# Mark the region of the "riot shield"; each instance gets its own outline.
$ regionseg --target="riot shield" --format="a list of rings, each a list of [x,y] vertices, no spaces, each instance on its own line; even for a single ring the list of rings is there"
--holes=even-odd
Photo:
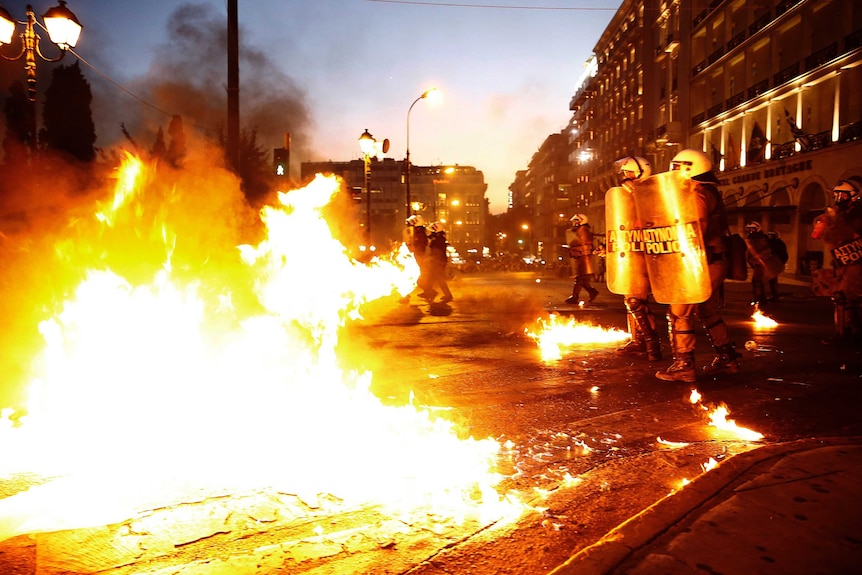
[[[690,181],[681,177],[679,171],[669,171],[652,176],[635,184],[633,195],[638,218],[642,228],[643,250],[653,298],[660,303],[692,304],[704,302],[711,295],[711,285],[702,230],[700,226],[697,200]]]
[[[622,295],[635,295],[644,298],[649,294],[649,280],[643,250],[642,232],[637,225],[637,214],[632,193],[624,187],[612,187],[605,194],[606,245],[606,283],[610,292]]]
[[[584,225],[571,229],[566,230],[566,238],[569,246],[572,275],[576,277],[595,273],[593,259],[593,255],[594,248],[591,234],[588,226]]]
[[[768,242],[764,236],[762,236],[762,241],[753,241],[746,236],[745,240],[749,253],[753,259],[763,267],[763,279],[768,280],[778,276],[784,269],[785,265],[769,246]]]

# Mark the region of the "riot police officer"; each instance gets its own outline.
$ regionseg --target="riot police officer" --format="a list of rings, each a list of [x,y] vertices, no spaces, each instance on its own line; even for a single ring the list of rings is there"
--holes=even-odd
[[[833,302],[835,333],[832,337],[823,340],[824,345],[848,342],[862,335],[862,238],[862,191],[858,182],[851,179],[838,181],[833,188],[833,197],[834,205],[815,221],[815,227],[812,237],[816,239],[823,239],[833,258],[834,275],[831,298]]]
[[[662,359],[659,334],[656,329],[656,320],[649,306],[649,279],[643,259],[643,252],[628,243],[624,244],[617,240],[619,229],[639,227],[631,196],[636,183],[651,176],[652,170],[650,162],[643,157],[629,156],[615,162],[620,178],[620,187],[609,189],[606,195],[606,220],[609,230],[607,237],[615,238],[605,257],[612,268],[612,276],[608,275],[608,289],[616,294],[622,291],[627,312],[627,322],[631,339],[629,343],[617,350],[621,355],[646,356],[649,361],[658,361]]]
[[[594,273],[593,256],[594,247],[593,242],[593,236],[586,214],[576,214],[570,220],[573,226],[566,230],[566,237],[569,248],[572,274],[576,277],[572,290],[572,295],[566,299],[566,303],[573,304],[578,304],[581,290],[586,290],[589,295],[587,300],[591,302],[597,297],[599,291],[592,286],[592,278]]]
[[[696,340],[694,318],[698,317],[715,351],[715,356],[710,364],[703,367],[704,374],[736,373],[739,369],[739,355],[735,350],[735,344],[730,340],[727,327],[720,314],[720,287],[727,275],[729,262],[727,257],[728,241],[727,217],[721,196],[716,186],[718,181],[712,170],[712,162],[706,154],[699,150],[684,149],[671,160],[671,171],[678,171],[683,179],[690,182],[689,193],[696,194],[697,214],[705,248],[710,286],[708,298],[700,303],[670,303],[667,316],[674,361],[669,367],[656,373],[657,378],[667,381],[695,382],[696,378],[694,352]]]

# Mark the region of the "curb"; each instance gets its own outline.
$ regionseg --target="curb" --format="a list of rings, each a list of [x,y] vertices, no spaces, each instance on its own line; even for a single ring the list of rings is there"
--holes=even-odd
[[[772,459],[778,459],[798,453],[824,447],[833,447],[843,445],[859,445],[862,441],[860,437],[841,438],[812,438],[783,443],[767,445],[735,456],[721,463],[714,469],[697,477],[684,488],[667,497],[660,500],[611,530],[595,543],[581,550],[548,573],[548,575],[600,575],[610,573],[639,549],[646,547],[671,527],[693,512],[752,469]]]

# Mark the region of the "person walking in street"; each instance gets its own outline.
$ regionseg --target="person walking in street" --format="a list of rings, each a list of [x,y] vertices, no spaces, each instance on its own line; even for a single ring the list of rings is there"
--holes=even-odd
[[[766,305],[767,299],[764,280],[765,274],[764,256],[771,257],[771,251],[767,236],[762,230],[761,224],[756,221],[749,221],[745,226],[746,235],[745,239],[748,249],[747,262],[752,271],[752,278],[751,282],[752,288],[752,305],[762,308]]]
[[[832,255],[832,270],[821,270],[826,277],[823,281],[828,287],[828,292],[833,303],[833,318],[835,333],[821,342],[828,345],[858,344],[862,337],[862,194],[862,187],[855,179],[838,180],[833,189],[833,198],[834,204],[815,220],[811,238],[823,240]]]
[[[712,170],[712,162],[704,152],[693,149],[685,149],[672,158],[670,170],[679,171],[683,180],[689,182],[690,187],[685,193],[695,193],[697,219],[705,250],[708,269],[709,297],[699,304],[681,303],[670,303],[667,316],[674,361],[669,367],[656,373],[656,377],[665,381],[695,382],[697,377],[694,355],[696,339],[694,317],[698,317],[715,351],[715,355],[711,362],[702,368],[703,374],[714,375],[739,372],[739,355],[735,350],[735,345],[730,339],[727,327],[720,313],[720,287],[728,274],[728,221],[722,198],[716,186],[718,180]]]
[[[760,223],[756,221],[750,221],[745,225],[746,235],[745,240],[748,252],[747,261],[752,270],[752,304],[762,309],[766,305],[768,298],[766,287],[767,283],[771,286],[775,280],[775,289],[777,293],[777,278],[784,268],[784,263],[774,251],[768,237],[763,231]]]
[[[606,194],[606,221],[610,229],[606,237],[615,239],[607,255],[613,268],[613,278],[608,274],[608,288],[615,293],[623,292],[624,303],[627,311],[627,322],[631,340],[624,346],[616,350],[618,354],[641,357],[645,356],[650,361],[658,361],[662,359],[659,334],[656,329],[656,320],[649,306],[650,287],[642,250],[628,249],[632,242],[621,243],[617,239],[617,228],[633,229],[638,227],[632,194],[637,183],[651,176],[652,170],[650,162],[642,157],[629,156],[615,162],[620,176],[620,186],[610,189]]]
[[[785,242],[780,239],[779,231],[768,231],[767,236],[772,252],[781,262],[783,266],[786,266],[789,256]],[[768,280],[769,288],[769,296],[771,300],[776,302],[780,300],[780,295],[778,281],[778,274]]]
[[[448,245],[444,225],[440,222],[435,222],[430,225],[431,233],[429,237],[428,250],[429,280],[429,291],[436,294],[435,288],[439,289],[442,295],[440,302],[445,303],[454,300],[447,281]],[[433,301],[433,296],[429,298],[429,301]]]
[[[566,238],[569,248],[572,274],[575,278],[571,296],[564,301],[569,304],[580,304],[580,293],[583,288],[588,294],[588,301],[592,302],[600,292],[592,286],[592,279],[594,274],[593,255],[594,248],[593,241],[593,234],[590,228],[586,214],[576,214],[570,220],[573,226],[566,230]]]
[[[424,219],[420,216],[414,214],[407,218],[406,223],[407,225],[405,242],[413,255],[419,268],[419,276],[417,280],[417,287],[422,290],[418,296],[424,298],[431,297],[432,300],[435,294],[429,283],[429,276],[428,249],[429,241]]]

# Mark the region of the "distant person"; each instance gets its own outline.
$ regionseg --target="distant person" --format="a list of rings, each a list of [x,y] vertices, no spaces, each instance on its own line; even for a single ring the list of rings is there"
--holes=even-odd
[[[430,225],[431,233],[429,236],[428,251],[429,287],[428,292],[432,294],[436,294],[435,288],[439,289],[442,295],[440,302],[445,303],[454,300],[447,281],[448,249],[449,245],[447,241],[444,225],[440,222],[435,222]],[[427,299],[432,302],[435,295],[431,295]]]
[[[786,266],[789,256],[786,245],[780,238],[779,232],[773,230],[767,233],[767,237],[773,254],[778,257],[782,264]],[[769,296],[772,301],[780,301],[780,295],[777,275],[768,280],[769,286]]]
[[[595,252],[597,270],[595,276],[596,281],[601,282],[605,282],[606,262],[606,245],[601,242]]]
[[[424,220],[420,215],[412,215],[405,220],[407,225],[405,242],[413,255],[419,268],[419,276],[417,280],[417,287],[423,291],[418,296],[425,298],[430,296],[432,300],[434,295],[429,283],[428,260],[428,248],[429,240]]]
[[[593,254],[594,249],[593,236],[586,215],[582,214],[576,214],[570,219],[572,226],[566,230],[566,237],[569,248],[571,269],[575,279],[571,296],[564,301],[569,304],[580,304],[580,293],[583,288],[588,294],[588,301],[592,302],[600,292],[592,286],[592,279],[594,275]]]
[[[761,224],[756,221],[749,221],[745,226],[746,232],[745,241],[748,248],[747,261],[749,266],[752,270],[752,296],[751,303],[761,308],[765,306],[767,299],[765,287],[765,277],[773,277],[765,270],[765,260],[772,258],[772,253],[768,238],[762,230]]]

